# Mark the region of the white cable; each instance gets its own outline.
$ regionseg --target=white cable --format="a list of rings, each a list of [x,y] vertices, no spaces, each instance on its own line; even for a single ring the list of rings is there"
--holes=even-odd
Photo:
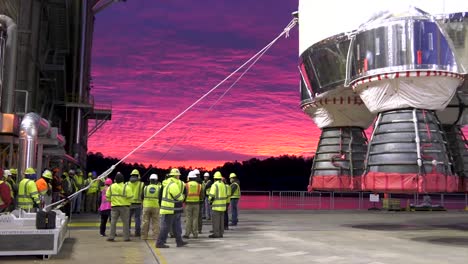
[[[91,184],[95,181],[100,180],[108,176],[115,168],[117,166],[152,139],[161,132],[177,120],[197,104],[219,87],[223,83],[230,78],[240,70],[261,54],[267,50],[280,38],[284,35],[289,36],[289,32],[297,23],[297,18],[295,18],[290,21],[286,27],[277,37],[258,52],[229,75],[188,107],[169,122],[157,131],[125,156],[98,177],[92,180],[89,185],[81,189],[65,198],[51,204],[43,208],[44,211],[50,210],[53,206],[58,205],[76,196],[80,193],[90,188]]]

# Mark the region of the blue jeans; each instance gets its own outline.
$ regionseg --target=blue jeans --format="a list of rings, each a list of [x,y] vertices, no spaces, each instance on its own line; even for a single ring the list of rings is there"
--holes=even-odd
[[[141,223],[142,205],[140,204],[133,204],[130,206],[129,223],[129,231],[131,228],[131,220],[133,215],[135,215],[135,235],[138,236],[141,234]]]
[[[175,213],[175,218],[173,224],[173,228],[174,234],[176,241],[177,244],[181,244],[182,240],[182,224],[181,219],[182,213]]]
[[[160,231],[159,235],[157,239],[156,246],[160,245],[164,245],[166,243],[170,228],[173,224],[175,219],[174,214],[161,214],[160,217]]]
[[[81,192],[76,196],[75,196],[72,208],[72,212],[77,213],[79,213],[81,208],[82,196],[82,192]]]
[[[239,199],[232,199],[232,197],[230,203],[232,216],[231,219],[232,224],[235,225],[238,223],[238,205]]]
[[[207,219],[211,219],[212,212],[211,211],[211,205],[210,205],[208,197],[205,197],[204,202],[203,212],[203,216],[207,218]]]

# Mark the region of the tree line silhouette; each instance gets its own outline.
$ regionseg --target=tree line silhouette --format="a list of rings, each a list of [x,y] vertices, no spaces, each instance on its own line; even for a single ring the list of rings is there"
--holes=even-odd
[[[313,158],[305,158],[301,156],[282,155],[277,157],[272,157],[262,160],[255,158],[240,162],[236,161],[232,162],[228,162],[211,170],[207,170],[203,168],[198,168],[202,174],[207,171],[212,175],[216,171],[220,171],[224,177],[228,177],[230,173],[235,172],[241,183],[242,190],[273,191],[283,191],[287,190],[296,191],[303,191],[307,189]],[[162,179],[169,172],[170,168],[158,168],[151,165],[147,167],[142,164],[134,163],[120,163],[110,175],[112,179],[117,172],[122,172],[128,181],[132,169],[139,169],[142,181],[148,182],[150,174],[155,173]],[[120,160],[112,157],[105,157],[101,152],[93,153],[88,153],[87,165],[88,171],[96,171],[99,175],[108,169]],[[181,179],[185,181],[188,172],[196,168],[188,167],[178,167],[182,175]]]

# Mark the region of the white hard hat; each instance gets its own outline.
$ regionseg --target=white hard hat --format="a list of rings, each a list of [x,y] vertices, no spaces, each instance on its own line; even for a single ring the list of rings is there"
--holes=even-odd
[[[13,175],[12,174],[10,170],[9,170],[4,170],[4,175],[5,177]]]
[[[204,175],[204,177],[209,177],[210,176],[208,172],[205,172]]]
[[[158,175],[156,174],[151,174],[149,179],[152,180],[157,180],[158,179]]]
[[[195,171],[190,171],[188,175],[189,180],[190,179],[193,178],[197,178],[197,174],[196,176]]]
[[[200,173],[201,172],[197,169],[196,169],[192,171],[195,173],[193,174],[199,175]]]

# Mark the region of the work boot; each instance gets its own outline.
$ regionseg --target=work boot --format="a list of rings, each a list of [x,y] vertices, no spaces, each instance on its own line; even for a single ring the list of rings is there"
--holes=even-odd
[[[156,244],[156,248],[169,248],[169,246],[164,244],[160,245]]]
[[[108,238],[107,241],[112,242],[116,241],[112,238]]]
[[[185,235],[182,237],[188,239],[189,237],[189,235]]]
[[[210,238],[221,238],[221,236],[218,236],[213,234],[208,236]]]
[[[177,244],[177,247],[182,247],[188,244],[188,242],[183,241],[179,244]]]

